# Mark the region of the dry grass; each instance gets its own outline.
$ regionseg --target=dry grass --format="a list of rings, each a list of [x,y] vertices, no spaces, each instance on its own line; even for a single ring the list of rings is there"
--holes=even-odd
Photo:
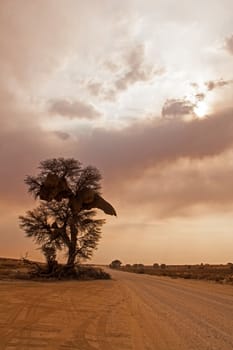
[[[221,265],[199,264],[200,265],[165,265],[156,267],[139,264],[130,265],[122,266],[120,270],[134,273],[154,275],[161,276],[167,276],[173,278],[195,279],[200,280],[208,280],[217,282],[222,283],[233,284],[233,264],[229,264]]]
[[[110,279],[110,275],[102,270],[101,268],[85,265],[80,265],[76,267],[75,274],[70,274],[66,272],[65,266],[60,265],[60,273],[57,275],[46,274],[46,264],[29,261],[30,260],[20,259],[0,258],[0,280],[10,280],[14,279],[29,280],[58,280],[56,279],[64,280],[68,279],[70,280],[74,279],[81,280],[109,279]]]

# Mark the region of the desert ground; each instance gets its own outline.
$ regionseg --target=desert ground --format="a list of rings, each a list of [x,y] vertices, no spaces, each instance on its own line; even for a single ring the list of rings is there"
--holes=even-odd
[[[215,283],[136,274],[106,269],[112,274],[112,280],[43,282],[30,281],[0,280],[0,350],[26,350],[39,349],[50,350],[54,349],[65,350],[73,349],[80,350],[122,350],[126,349],[141,350],[215,350],[233,350],[233,287],[229,285],[220,285]]]

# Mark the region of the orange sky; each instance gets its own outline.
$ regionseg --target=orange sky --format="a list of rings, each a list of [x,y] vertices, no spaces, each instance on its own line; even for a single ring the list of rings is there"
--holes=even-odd
[[[0,256],[20,257],[28,252],[30,258],[39,258],[41,254],[18,227],[18,217],[28,209],[36,205],[27,193],[23,180],[26,174],[35,174],[39,161],[52,157],[74,157],[84,164],[97,166],[103,175],[103,191],[105,198],[113,204],[118,213],[118,218],[107,217],[98,251],[94,255],[93,262],[108,263],[117,257],[125,263],[196,263],[203,262],[216,263],[232,261],[233,229],[233,104],[233,4],[231,0],[188,1],[180,3],[170,0],[153,1],[127,0],[123,2],[112,0],[97,0],[87,1],[67,0],[35,1],[25,0],[11,1],[3,0],[0,4],[0,66],[1,70],[0,93],[1,142],[0,155],[1,164],[0,175]]]

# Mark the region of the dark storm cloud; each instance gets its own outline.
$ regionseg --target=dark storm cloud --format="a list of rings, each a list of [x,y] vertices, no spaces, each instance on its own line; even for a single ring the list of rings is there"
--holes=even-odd
[[[145,169],[170,162],[174,162],[181,158],[196,159],[201,159],[205,157],[212,157],[220,154],[232,148],[233,142],[233,110],[229,110],[216,113],[206,118],[200,119],[196,118],[190,121],[185,121],[181,118],[176,118],[169,120],[161,118],[154,118],[153,120],[138,122],[131,126],[122,130],[110,130],[98,129],[94,130],[91,136],[79,140],[80,151],[89,159],[108,171],[114,177],[125,178],[143,173]],[[184,108],[185,112],[189,111],[191,107]],[[180,109],[183,111],[183,104]]]
[[[139,213],[143,210],[151,217],[157,216],[162,218],[178,216],[186,216],[198,213],[203,213],[210,211],[232,210],[233,206],[233,178],[229,175],[233,172],[232,152],[212,158],[208,158],[201,160],[190,161],[182,159],[172,164],[168,164],[164,167],[156,168],[145,175],[143,179],[136,179],[132,185],[128,184],[122,192],[124,197],[130,202],[129,204],[137,203],[137,208],[135,208],[135,214]]]
[[[144,215],[152,218],[157,217],[163,218],[204,213],[210,211],[220,211],[231,210],[233,206],[233,184],[231,175],[233,170],[232,154],[233,150],[233,109],[216,113],[204,119],[195,118],[190,121],[185,121],[181,118],[175,118],[170,120],[155,118],[149,121],[138,122],[122,130],[95,130],[89,138],[79,140],[80,153],[84,159],[102,169],[105,181],[105,188],[122,212],[127,213],[133,207],[134,215]]]

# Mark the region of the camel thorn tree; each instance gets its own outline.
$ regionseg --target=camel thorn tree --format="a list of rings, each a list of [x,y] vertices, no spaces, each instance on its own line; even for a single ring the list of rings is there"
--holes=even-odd
[[[96,213],[95,208],[99,208],[107,214],[116,216],[116,211],[100,194],[101,184],[100,186],[101,176],[97,168],[91,166],[83,167],[80,162],[72,158],[55,158],[42,161],[39,166],[39,174],[36,176],[27,176],[25,182],[28,187],[28,191],[40,200],[40,205],[36,208],[27,212],[25,216],[19,216],[20,226],[25,232],[27,237],[32,237],[40,247],[46,258],[49,270],[56,264],[56,255],[58,251],[66,250],[67,256],[66,267],[73,269],[76,263],[84,259],[90,258],[97,246],[101,233],[101,228],[105,221],[101,219],[95,219]]]

